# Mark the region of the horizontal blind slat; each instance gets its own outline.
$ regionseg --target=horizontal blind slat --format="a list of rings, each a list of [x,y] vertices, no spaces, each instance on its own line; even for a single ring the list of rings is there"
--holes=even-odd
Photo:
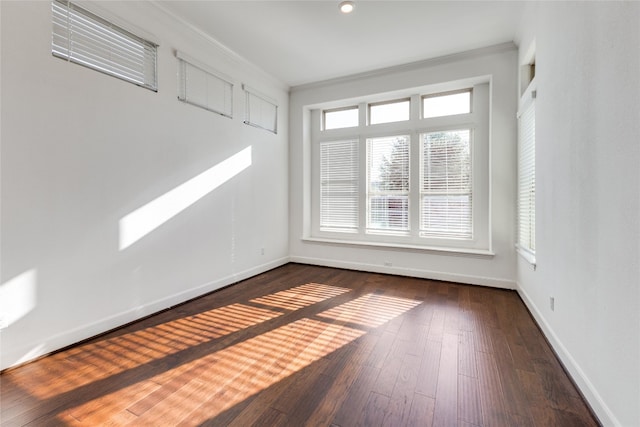
[[[367,139],[367,204],[368,208],[367,223],[367,229],[371,231],[404,232],[409,231],[409,190],[410,168],[410,138],[405,135]]]
[[[427,133],[421,135],[421,192],[420,215],[420,228],[422,237],[430,237],[460,239],[471,239],[473,235],[472,206],[471,143],[471,133],[469,129]]]
[[[52,54],[153,90],[157,89],[156,63],[157,55],[157,46],[99,17],[72,3],[55,0],[52,3]]]
[[[359,160],[357,140],[323,142],[320,145],[320,228],[335,231],[345,231],[352,232],[357,230],[358,224],[358,164]]]
[[[535,252],[535,100],[531,100],[522,114],[519,119],[518,158],[518,241],[519,245]]]

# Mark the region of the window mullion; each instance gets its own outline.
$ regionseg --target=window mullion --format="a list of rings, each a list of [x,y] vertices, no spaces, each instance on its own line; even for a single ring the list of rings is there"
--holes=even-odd
[[[358,104],[358,126],[359,144],[358,144],[360,160],[359,166],[358,201],[359,210],[358,227],[358,234],[362,237],[366,236],[367,213],[367,188],[366,188],[368,180],[367,171],[367,164],[366,139],[363,134],[367,124],[367,102],[362,102]]]
[[[410,156],[409,207],[409,216],[410,232],[412,237],[419,237],[420,221],[420,191],[421,187],[420,182],[420,168],[421,154],[419,137],[417,133],[413,132],[410,135]]]
[[[419,236],[420,222],[420,168],[421,154],[419,138],[417,132],[413,131],[410,134],[410,161],[409,202],[409,225],[412,238],[416,238]],[[420,109],[421,97],[418,93],[411,96],[411,128],[416,130],[420,121],[421,115]]]
[[[358,234],[362,236],[366,236],[366,230],[368,217],[367,194],[367,184],[368,180],[367,171],[367,161],[366,138],[360,135],[358,145],[360,159],[359,166],[358,199],[359,212],[358,223]],[[362,107],[361,112],[362,114]]]

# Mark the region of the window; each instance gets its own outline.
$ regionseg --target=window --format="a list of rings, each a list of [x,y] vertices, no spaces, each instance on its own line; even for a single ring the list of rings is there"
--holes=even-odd
[[[74,4],[63,0],[53,0],[52,5],[53,31],[52,36],[52,54],[63,59],[94,69],[157,92],[157,78],[156,67],[157,45],[149,41],[145,40]]]
[[[367,232],[405,232],[409,230],[409,135],[367,139]]]
[[[409,120],[410,116],[410,99],[404,99],[402,100],[388,101],[379,103],[369,104],[369,122],[371,125]]]
[[[518,248],[531,254],[532,256],[535,252],[535,141],[535,100],[536,90],[530,90],[530,98],[527,94],[519,119],[518,158]]]
[[[214,71],[178,52],[178,99],[182,101],[219,114],[231,118],[233,113],[233,85],[230,78],[224,78]]]
[[[489,83],[481,83],[455,92],[443,92],[427,95],[416,93],[399,100],[371,102],[369,96],[356,105],[326,109],[320,106],[310,111],[311,169],[309,237],[361,244],[419,247],[476,253],[490,253],[489,180],[490,151],[489,146]],[[442,111],[428,118],[411,115],[409,111],[418,111],[425,102],[442,103]],[[326,125],[333,114],[347,111],[352,115],[348,126]],[[369,121],[364,120],[364,111],[369,113]],[[459,104],[454,108],[450,107],[451,102]]]
[[[470,113],[471,111],[471,91],[467,90],[444,94],[440,94],[423,96],[422,103],[423,118],[431,118]]]
[[[242,85],[246,95],[246,117],[244,123],[249,125],[269,131],[275,134],[277,133],[277,106],[276,102],[245,85]]]
[[[445,237],[463,239],[471,239],[473,230],[472,213],[471,134],[469,129],[461,130],[434,132],[421,135],[421,190],[420,201],[421,205],[420,228],[422,236],[435,237]]]
[[[323,118],[324,130],[338,129],[358,126],[359,116],[359,111],[357,106],[350,107],[328,110],[323,110]]]
[[[324,142],[320,144],[320,226],[323,230],[330,231],[356,232],[358,225],[358,185],[359,179],[358,160],[358,140],[348,140],[346,141],[338,141]]]

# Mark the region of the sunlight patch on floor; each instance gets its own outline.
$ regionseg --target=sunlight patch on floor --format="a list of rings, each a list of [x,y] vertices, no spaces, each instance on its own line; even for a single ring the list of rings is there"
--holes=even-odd
[[[325,300],[346,293],[351,289],[314,283],[309,283],[286,290],[277,292],[263,297],[252,299],[251,302],[268,306],[290,310],[295,310],[312,305]]]
[[[171,425],[182,423],[186,425],[197,425],[213,418],[231,407],[298,372],[324,357],[364,335],[367,330],[346,326],[341,321],[359,323],[366,326],[379,326],[418,305],[420,301],[370,294],[320,313],[318,317],[333,318],[341,323],[333,323],[307,318],[303,318],[162,373],[144,382],[144,387],[149,387],[149,381],[160,385],[141,399],[139,385],[135,384],[73,408],[66,414],[90,422],[100,422],[104,416],[126,410],[139,416],[135,422],[150,425],[160,423]]]
[[[75,389],[177,353],[190,348],[281,316],[283,313],[236,303],[133,332],[86,344],[52,356],[47,368],[32,373],[31,377],[37,380],[32,384],[26,383],[21,385],[38,398],[49,398]],[[64,382],[55,379],[67,377]]]
[[[403,298],[373,294],[366,294],[347,303],[328,310],[317,315],[320,317],[348,322],[370,327],[377,327],[407,311],[419,305],[421,301]]]
[[[108,378],[159,360],[196,346],[204,344],[242,330],[282,316],[284,313],[276,308],[265,308],[239,303],[229,305],[202,312],[136,331],[81,345],[49,357],[46,366],[39,364],[33,365],[31,374],[21,382],[20,386],[31,394],[39,398],[50,398],[102,380],[108,381]],[[277,301],[279,305],[286,304],[290,311],[319,302],[350,291],[350,289],[313,283],[309,283],[257,298],[251,301]]]

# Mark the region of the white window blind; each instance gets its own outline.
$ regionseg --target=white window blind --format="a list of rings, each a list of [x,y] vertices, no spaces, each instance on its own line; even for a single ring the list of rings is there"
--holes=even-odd
[[[63,0],[52,0],[53,31],[52,36],[52,54],[56,56],[88,67],[152,90],[157,92],[157,78],[156,67],[157,45],[141,38],[74,4]]]
[[[245,85],[243,85],[246,95],[246,118],[244,122],[245,123],[277,134],[277,106],[276,102],[261,94]]]
[[[532,252],[535,252],[535,99],[531,99],[520,116],[519,121],[518,156],[518,242],[519,246]]]
[[[178,99],[182,101],[225,116],[231,118],[233,113],[233,85],[230,81],[210,71],[195,61],[179,53],[178,56],[178,67],[179,88]]]
[[[420,223],[421,235],[425,237],[464,239],[471,239],[473,235],[472,213],[471,134],[470,129],[426,133],[421,135],[421,166]]]
[[[405,232],[409,230],[409,135],[367,139],[367,231],[372,232]]]
[[[320,142],[320,228],[329,231],[356,232],[358,227],[358,193],[359,171],[358,140],[350,140],[346,141]]]

